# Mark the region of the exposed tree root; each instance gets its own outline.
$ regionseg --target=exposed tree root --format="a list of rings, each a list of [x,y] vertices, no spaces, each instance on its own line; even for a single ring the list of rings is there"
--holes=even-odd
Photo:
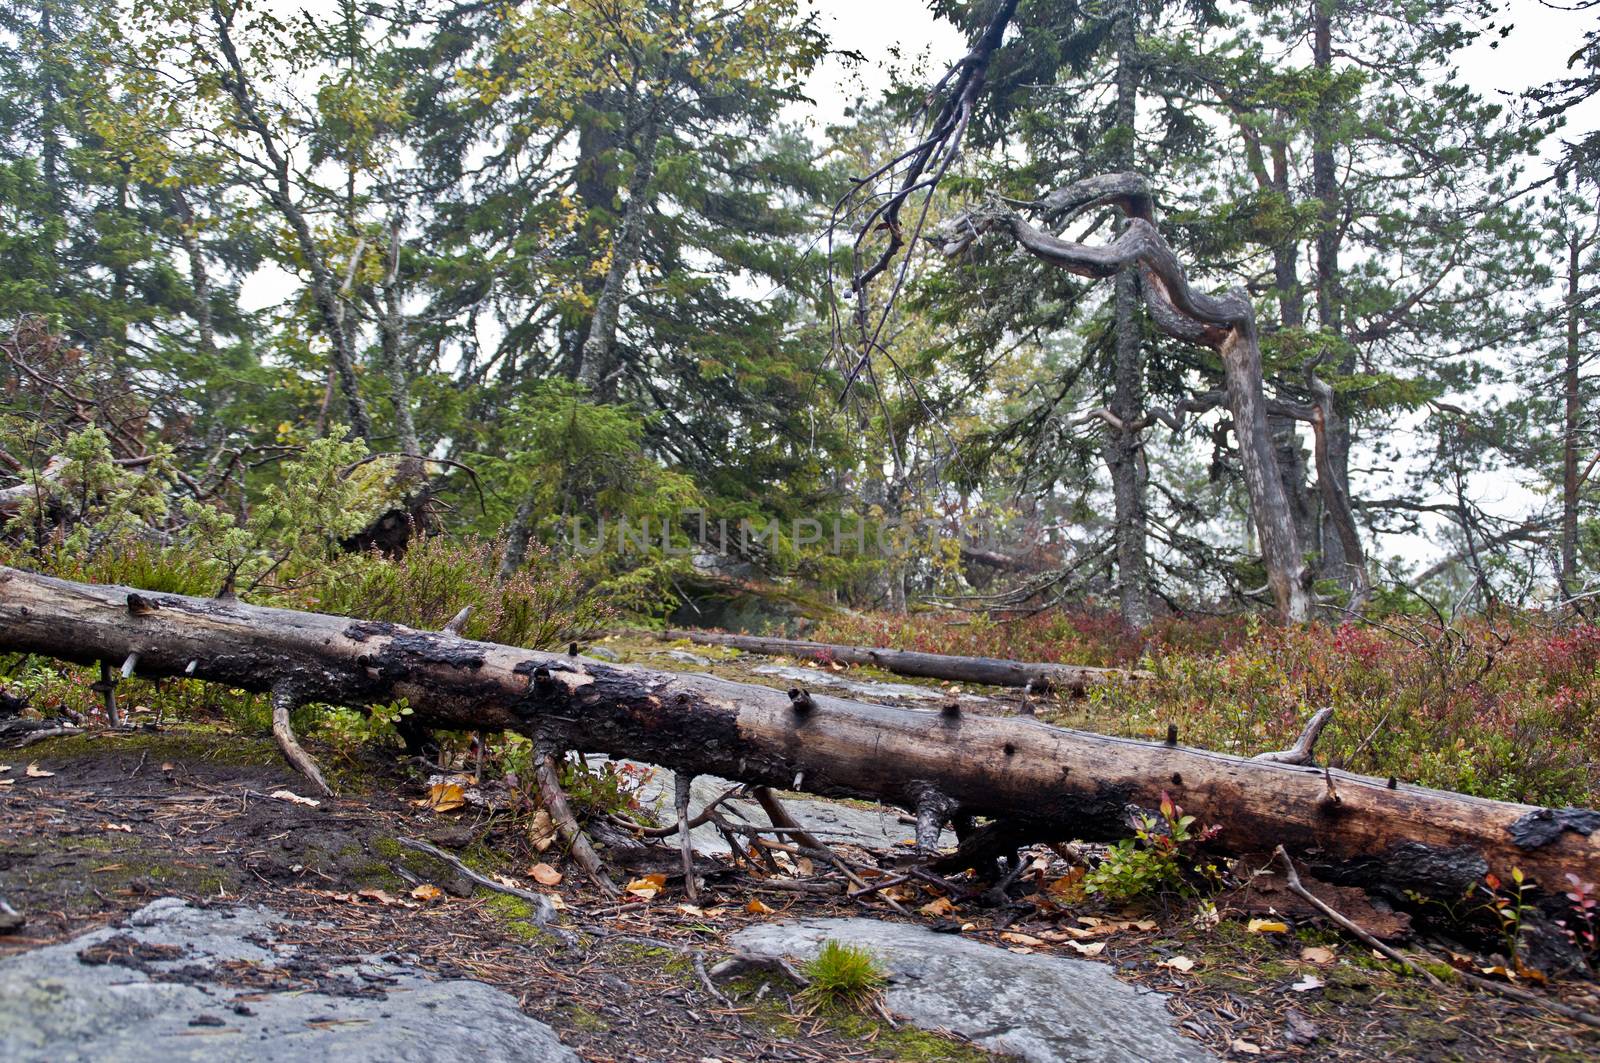
[[[287,761],[309,780],[318,791],[325,796],[334,796],[334,791],[326,781],[316,761],[299,743],[292,728],[290,714],[300,703],[287,688],[279,687],[272,692],[272,733],[277,744]]]
[[[532,921],[542,927],[555,917],[556,909],[548,897],[542,894],[506,884],[476,871],[454,856],[429,843],[409,838],[399,837],[394,840],[401,845],[447,863],[472,882],[490,890],[510,895],[529,902],[533,907]]]
[[[576,819],[559,780],[559,767],[555,754],[541,750],[535,757],[535,776],[541,804],[550,815],[574,859],[596,885],[609,896],[618,896],[620,891],[607,872],[603,863]]]

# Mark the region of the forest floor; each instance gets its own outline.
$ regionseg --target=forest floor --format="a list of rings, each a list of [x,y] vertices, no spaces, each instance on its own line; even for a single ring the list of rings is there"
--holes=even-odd
[[[0,757],[0,894],[28,917],[24,927],[0,937],[0,954],[35,948],[117,920],[161,895],[206,903],[256,903],[327,928],[300,945],[331,965],[353,955],[400,954],[439,976],[476,978],[514,993],[525,1012],[552,1026],[585,1060],[979,1060],[993,1057],[963,1041],[855,1015],[805,1012],[780,982],[759,998],[748,984],[730,984],[731,1006],[707,992],[695,961],[713,964],[732,950],[726,940],[742,926],[792,917],[847,914],[926,923],[1011,950],[1091,958],[1112,965],[1118,977],[1163,992],[1177,1027],[1223,1059],[1253,1059],[1580,1060],[1600,1055],[1600,1031],[1452,983],[1437,991],[1310,917],[1251,931],[1251,913],[1266,911],[1259,895],[1169,896],[1114,910],[1091,899],[1059,904],[1048,888],[1008,904],[941,903],[936,887],[909,884],[853,902],[790,867],[776,874],[733,868],[726,856],[703,861],[707,889],[688,906],[680,880],[611,899],[583,882],[581,873],[533,847],[527,814],[472,807],[430,809],[425,773],[376,752],[349,759],[317,747],[341,794],[313,806],[269,795],[306,790],[265,737],[237,734],[223,723],[189,721],[157,731],[60,737]],[[600,647],[620,659],[785,686],[795,664],[622,637]],[[559,897],[570,942],[532,924],[526,902],[476,886],[447,864],[402,847],[398,838],[427,839],[474,868]],[[1570,981],[1548,990],[1573,1007],[1600,1012],[1594,985]],[[1040,850],[1040,887],[1072,875],[1058,856]],[[566,876],[553,886],[534,885],[532,865],[548,861]],[[1017,711],[1018,694],[983,690],[993,712]],[[854,850],[852,860],[889,865],[894,852]],[[849,681],[884,679],[851,669]],[[910,689],[939,685],[887,678]],[[883,893],[911,914],[898,916]]]

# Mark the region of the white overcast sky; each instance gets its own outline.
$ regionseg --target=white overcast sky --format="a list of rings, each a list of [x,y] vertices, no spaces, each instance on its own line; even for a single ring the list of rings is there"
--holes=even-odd
[[[898,49],[905,60],[925,55],[938,75],[965,51],[965,40],[950,24],[935,19],[921,0],[814,0],[836,51],[861,53],[868,61],[866,65],[831,58],[812,75],[808,93],[816,102],[815,115],[823,122],[838,120],[849,103],[859,96],[863,85],[876,90],[887,83],[881,67],[890,61],[891,49]],[[1562,75],[1566,61],[1579,44],[1584,31],[1600,23],[1600,10],[1578,11],[1555,9],[1537,0],[1509,0],[1500,5],[1496,26],[1509,22],[1514,29],[1492,49],[1487,39],[1479,40],[1461,55],[1463,77],[1486,98],[1501,93],[1517,94]],[[1567,133],[1600,127],[1600,100],[1592,100],[1570,119]]]

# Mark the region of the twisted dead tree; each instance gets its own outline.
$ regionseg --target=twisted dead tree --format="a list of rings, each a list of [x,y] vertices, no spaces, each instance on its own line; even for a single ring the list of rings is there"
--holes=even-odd
[[[1142,176],[1124,173],[1093,177],[1051,192],[1035,205],[1058,228],[1090,208],[1111,205],[1129,219],[1122,233],[1112,242],[1098,246],[1063,239],[1031,223],[1007,206],[988,206],[969,211],[950,221],[936,237],[947,257],[964,253],[985,233],[1007,236],[1028,253],[1072,273],[1091,278],[1109,278],[1137,268],[1152,320],[1167,335],[1216,350],[1224,369],[1226,405],[1232,415],[1244,479],[1270,587],[1282,620],[1299,623],[1311,619],[1315,606],[1293,520],[1278,471],[1267,416],[1260,348],[1252,305],[1242,290],[1216,297],[1193,289],[1179,260],[1155,224],[1153,199]]]
[[[1146,302],[1158,327],[1173,337],[1212,348],[1220,355],[1224,368],[1226,404],[1233,415],[1245,483],[1271,591],[1281,619],[1293,623],[1310,621],[1316,604],[1275,457],[1263,390],[1261,358],[1253,310],[1242,290],[1215,297],[1192,289],[1178,260],[1155,224],[1153,198],[1141,177],[1126,173],[1091,177],[1047,195],[1035,205],[1057,229],[1091,206],[1115,205],[1129,218],[1118,239],[1101,247],[1068,241],[1032,225],[1013,210],[989,206],[960,215],[937,239],[948,255],[960,253],[986,232],[1006,233],[1028,252],[1075,274],[1110,279],[1135,268],[1143,279]],[[901,253],[921,239],[936,190],[959,156],[966,129],[974,117],[990,66],[1017,11],[1017,0],[1001,0],[966,54],[933,86],[921,111],[926,118],[919,142],[857,181],[835,207],[830,233],[845,225],[855,232],[849,285],[858,354],[847,378],[845,394],[877,355],[888,355],[880,340],[909,268],[910,256]],[[873,283],[893,269],[895,274],[880,307],[872,306]],[[907,204],[921,200],[908,234],[900,214]]]
[[[423,727],[523,733],[541,749],[600,752],[755,785],[890,803],[916,812],[921,856],[955,868],[973,867],[1030,841],[1120,838],[1130,833],[1130,810],[1155,808],[1168,793],[1206,824],[1219,828],[1212,844],[1229,853],[1265,854],[1281,843],[1321,875],[1452,898],[1489,871],[1506,877],[1514,867],[1557,896],[1568,871],[1590,881],[1600,878],[1600,812],[1491,801],[1306,765],[1240,758],[1179,746],[1175,731],[1158,744],[1054,728],[1031,719],[986,717],[951,706],[932,711],[862,703],[799,690],[782,691],[691,674],[665,673],[463,639],[456,634],[211,599],[77,583],[0,567],[0,652],[35,653],[87,665],[112,660],[144,677],[183,676],[272,695],[283,706],[309,702],[364,707],[406,698]],[[961,852],[937,854],[938,828],[949,822],[964,836]],[[991,821],[974,831],[974,816]]]

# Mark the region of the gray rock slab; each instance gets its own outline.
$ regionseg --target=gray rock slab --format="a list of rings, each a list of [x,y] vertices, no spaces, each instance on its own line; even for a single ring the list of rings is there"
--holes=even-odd
[[[886,1007],[920,1027],[953,1031],[992,1051],[1012,1055],[1034,1063],[1148,1063],[1152,1061],[1195,1063],[1215,1059],[1200,1044],[1180,1036],[1160,994],[1118,981],[1107,964],[1038,954],[1022,955],[953,934],[941,934],[916,926],[862,918],[831,918],[757,925],[740,931],[730,939],[738,948],[757,955],[810,958],[827,939],[868,948],[891,974]]]
[[[548,1027],[521,1013],[514,997],[480,982],[431,979],[414,967],[368,959],[323,970],[327,991],[306,988],[304,956],[276,938],[272,925],[286,920],[269,910],[245,907],[194,908],[177,898],[164,898],[134,913],[123,928],[111,927],[0,961],[0,1058],[11,1063],[162,1063],[192,1061],[343,1063],[579,1062]],[[111,940],[122,951],[130,938],[139,945],[178,947],[171,958],[93,964],[79,957],[85,950]],[[274,968],[294,973],[283,988],[271,989]]]

